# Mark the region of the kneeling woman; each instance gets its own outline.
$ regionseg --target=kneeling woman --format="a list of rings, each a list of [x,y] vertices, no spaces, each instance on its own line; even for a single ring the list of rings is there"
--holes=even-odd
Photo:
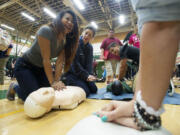
[[[62,71],[64,64],[64,71],[68,71],[71,64],[75,55],[78,44],[78,27],[76,17],[74,13],[70,10],[66,10],[59,13],[55,20],[51,24],[42,26],[37,32],[36,38],[32,46],[28,51],[24,53],[24,55],[17,60],[15,67],[15,76],[17,80],[19,85],[15,85],[11,84],[6,97],[10,100],[14,100],[15,91],[20,99],[25,100],[30,93],[42,87],[52,87],[57,90],[63,89],[64,84],[59,81]],[[56,61],[56,68],[55,75],[53,75],[51,63],[51,58],[56,58],[54,57],[58,57]]]
[[[94,82],[92,82],[96,80],[96,78],[97,77],[93,76],[93,67],[92,69],[93,63],[93,48],[90,42],[93,38],[95,36],[95,32],[96,32],[94,28],[90,26],[89,26],[84,29],[84,30],[81,37],[80,36],[79,43],[78,50],[77,50],[75,58],[71,67],[69,71],[65,76],[66,80],[65,81],[66,85],[78,86],[84,89],[86,93],[86,97],[87,96],[91,93],[95,93],[97,92],[97,88]]]

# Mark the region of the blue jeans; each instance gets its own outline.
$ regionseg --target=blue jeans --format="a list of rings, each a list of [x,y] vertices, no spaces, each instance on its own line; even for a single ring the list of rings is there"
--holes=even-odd
[[[34,91],[42,87],[50,87],[50,85],[44,70],[44,68],[42,68],[35,66],[30,63],[26,61],[22,58],[18,58],[15,65],[14,72],[16,78],[18,83],[18,85],[16,85],[14,89],[15,89],[16,93],[17,93],[19,98],[20,98],[24,101],[25,101],[28,95]]]
[[[64,76],[66,77],[65,84],[71,86],[76,86],[80,87],[85,91],[86,95],[86,97],[88,97],[90,93],[96,93],[97,91],[97,87],[94,82],[90,82],[86,81],[83,80],[78,78],[78,77],[73,74],[69,73],[68,73]]]

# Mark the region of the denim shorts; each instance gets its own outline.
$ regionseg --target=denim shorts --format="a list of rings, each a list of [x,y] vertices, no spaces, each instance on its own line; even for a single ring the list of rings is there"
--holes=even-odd
[[[132,4],[133,7],[135,11],[138,18],[138,28],[140,34],[142,29],[143,24],[152,21],[162,22],[173,21],[180,21],[180,0],[131,0]]]

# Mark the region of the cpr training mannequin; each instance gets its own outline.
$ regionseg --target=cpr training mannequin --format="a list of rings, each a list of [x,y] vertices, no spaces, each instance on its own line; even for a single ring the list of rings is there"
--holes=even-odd
[[[24,108],[25,114],[32,118],[37,118],[42,116],[46,113],[47,113],[52,109],[73,109],[77,107],[79,103],[80,103],[86,99],[86,95],[83,89],[79,87],[73,86],[66,86],[66,88],[62,90],[59,91],[55,90],[51,87],[41,88],[36,91],[32,92],[27,98],[24,104]]]

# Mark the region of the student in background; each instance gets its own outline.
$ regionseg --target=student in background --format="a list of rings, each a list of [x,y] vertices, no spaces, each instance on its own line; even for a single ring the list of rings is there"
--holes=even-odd
[[[132,34],[129,38],[129,43],[128,41],[129,44],[134,46],[135,47],[140,48],[140,42],[139,38],[137,34],[137,29],[136,27],[134,33],[132,33]]]
[[[111,53],[113,54],[121,57],[120,66],[119,80],[123,80],[123,78],[126,74],[127,68],[127,64],[126,64],[128,59],[132,61],[131,64],[134,66],[132,67],[136,67],[134,71],[134,73],[133,71],[132,73],[133,69],[131,69],[131,75],[130,73],[129,77],[133,77],[136,73],[138,69],[139,65],[139,59],[140,53],[140,49],[136,47],[132,46],[130,46],[127,44],[123,46],[119,46],[115,43],[114,42],[110,44],[108,48]]]
[[[10,54],[13,47],[11,44],[10,44],[7,49],[3,50],[0,50],[0,85],[3,85],[4,83],[5,69],[4,71],[7,62]]]
[[[67,85],[74,86],[78,86],[82,88],[83,88],[86,93],[86,97],[87,96],[91,93],[96,93],[97,91],[97,87],[94,81],[96,81],[96,77],[93,74],[93,48],[90,42],[94,38],[96,31],[92,26],[88,26],[83,30],[82,35],[79,40],[79,44],[77,52],[70,69],[69,72],[64,75],[65,79],[65,84]]]
[[[101,54],[100,58],[104,60],[105,61],[105,65],[107,72],[107,84],[108,84],[113,81],[115,75],[118,79],[119,71],[119,65],[120,57],[112,54],[108,52],[108,47],[112,42],[116,42],[120,47],[122,44],[120,40],[114,36],[114,32],[113,30],[109,30],[109,32],[108,37],[104,39],[102,43],[100,48],[101,50]]]

